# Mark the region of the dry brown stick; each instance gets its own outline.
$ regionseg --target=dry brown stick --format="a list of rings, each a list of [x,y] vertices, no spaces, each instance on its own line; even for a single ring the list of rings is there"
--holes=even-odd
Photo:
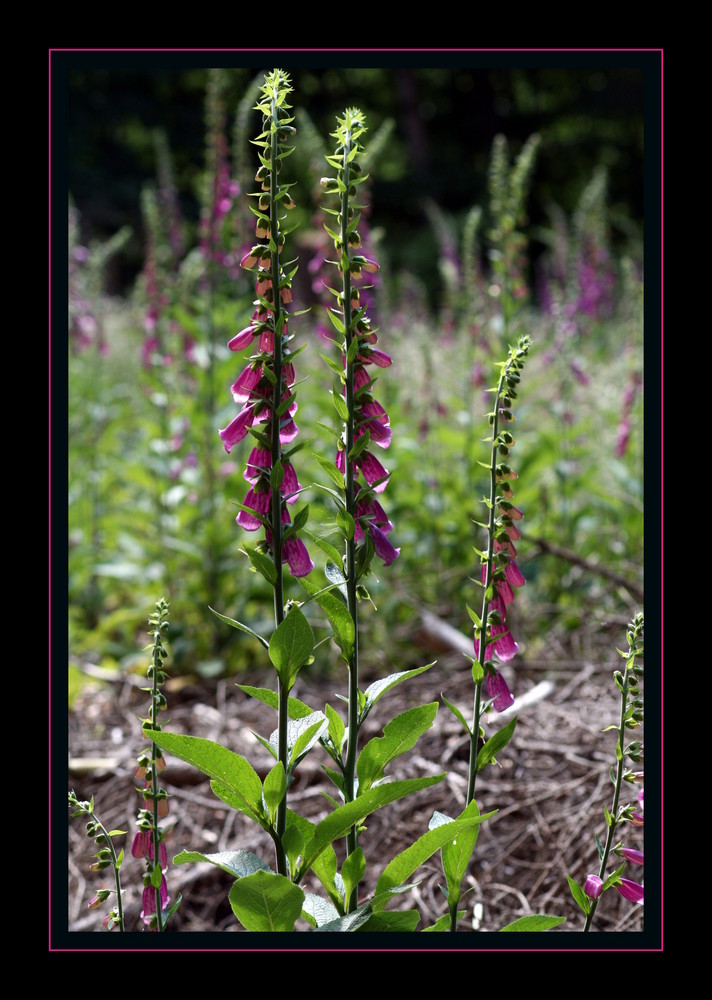
[[[526,540],[532,544],[537,546],[541,552],[545,552],[565,561],[578,566],[594,574],[609,580],[613,583],[626,589],[636,601],[643,602],[644,597],[642,589],[634,582],[627,579],[599,564],[592,562],[577,554],[545,539],[527,535]]]

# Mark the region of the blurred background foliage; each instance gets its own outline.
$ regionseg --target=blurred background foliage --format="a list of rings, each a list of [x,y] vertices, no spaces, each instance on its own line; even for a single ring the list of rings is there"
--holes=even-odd
[[[319,262],[323,244],[320,181],[337,114],[358,103],[370,128],[368,247],[381,264],[371,313],[394,363],[379,379],[377,393],[392,418],[388,511],[402,556],[369,587],[379,611],[361,616],[372,671],[400,670],[423,661],[423,609],[467,632],[466,602],[476,601],[478,530],[488,395],[495,367],[519,332],[530,332],[534,343],[517,407],[516,502],[525,513],[519,559],[528,582],[514,609],[512,629],[526,659],[583,655],[592,636],[626,622],[643,601],[643,216],[645,69],[638,63],[603,59],[548,66],[462,65],[315,68],[285,53],[281,62],[293,79],[297,138],[286,168],[296,183],[290,256],[300,256],[294,308],[311,308],[289,327],[308,348],[298,361],[300,439],[317,439],[296,458],[302,484],[324,481],[311,450],[329,454],[333,442],[318,426],[336,422],[328,394],[332,376],[317,356],[332,349],[320,337]],[[234,523],[248,444],[226,457],[217,434],[236,413],[228,388],[246,362],[227,351],[226,341],[250,321],[254,291],[235,261],[255,240],[245,192],[254,189],[255,90],[272,64],[211,69],[177,63],[75,58],[66,70],[69,218],[69,581],[70,666],[130,669],[143,660],[136,643],[152,603],[164,593],[171,602],[172,670],[210,676],[261,665],[260,652],[211,616],[209,607],[269,632],[272,594],[239,549],[249,538]],[[313,532],[328,532],[335,518],[317,489],[307,490]],[[325,652],[313,669],[330,669],[337,661]],[[516,189],[511,205],[501,194],[510,182]]]

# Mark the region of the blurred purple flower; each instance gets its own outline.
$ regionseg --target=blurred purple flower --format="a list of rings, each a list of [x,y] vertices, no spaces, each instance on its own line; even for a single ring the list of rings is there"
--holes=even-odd
[[[626,899],[632,902],[640,903],[644,903],[644,886],[638,883],[621,877],[620,883],[615,884],[616,890]]]

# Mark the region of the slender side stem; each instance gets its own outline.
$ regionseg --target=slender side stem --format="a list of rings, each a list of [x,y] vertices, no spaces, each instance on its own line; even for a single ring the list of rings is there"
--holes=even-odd
[[[278,189],[278,131],[274,130],[271,135],[270,208],[270,234],[275,248],[271,256],[272,296],[274,313],[274,370],[275,381],[272,398],[271,443],[271,464],[273,470],[281,460],[280,418],[276,416],[283,396],[282,361],[282,337],[280,325],[281,310],[279,246]],[[284,604],[282,558],[282,512],[281,489],[272,488],[271,501],[272,551],[276,577],[274,585],[274,603],[275,627],[279,626],[284,618]],[[286,775],[288,768],[288,692],[280,679],[278,685],[278,756],[283,765]],[[287,858],[280,842],[286,828],[287,792],[278,807],[276,831],[279,842],[277,849],[278,874],[287,875]],[[278,116],[276,98],[272,98],[271,121],[276,124]]]
[[[98,820],[96,816],[92,816],[100,828],[103,834],[111,854],[114,872],[115,884],[115,889],[117,900],[117,910],[119,921],[119,927],[121,932],[125,931],[124,921],[122,895],[120,876],[120,871],[117,862],[117,857],[115,847],[112,840],[105,826]]]
[[[346,190],[341,194],[341,230],[343,283],[342,288],[346,354],[346,403],[348,414],[346,425],[345,458],[345,496],[346,510],[354,524],[356,516],[353,462],[350,457],[354,444],[354,369],[355,359],[351,358],[349,350],[354,334],[351,328],[352,317],[351,304],[351,280],[348,249],[349,197],[350,168],[348,156],[351,151],[351,131],[346,131],[344,144],[342,180]],[[359,725],[358,720],[358,602],[356,592],[356,542],[353,533],[346,543],[346,566],[347,606],[354,623],[354,640],[353,651],[349,665],[348,735],[347,755],[344,770],[344,786],[346,802],[354,799],[355,770],[357,754]],[[357,828],[353,826],[347,836],[347,857],[357,849]],[[347,903],[347,913],[355,910],[358,904],[358,886],[355,886]]]
[[[488,528],[488,543],[487,566],[481,614],[481,623],[479,661],[484,665],[486,658],[486,650],[489,640],[487,622],[490,600],[489,595],[493,579],[494,551],[494,536],[495,530],[497,485],[496,480],[497,446],[499,419],[499,403],[507,367],[503,367],[496,393],[495,393],[490,470],[490,498]],[[477,770],[477,766],[482,678],[475,687],[470,753],[467,805],[474,799]]]
[[[621,759],[617,761],[617,769],[613,800],[610,814],[611,820],[599,869],[599,877],[604,880],[610,852],[613,844],[617,820],[619,800],[623,782],[624,760],[621,753]],[[621,709],[618,739],[621,750],[623,749],[625,734],[625,715],[627,707],[628,673],[629,660],[626,664],[626,670],[623,680],[623,690],[621,694]],[[593,899],[584,925],[583,932],[589,932],[598,904],[599,899]]]

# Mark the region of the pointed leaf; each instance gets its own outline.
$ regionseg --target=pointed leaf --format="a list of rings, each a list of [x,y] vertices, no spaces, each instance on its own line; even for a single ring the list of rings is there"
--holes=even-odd
[[[366,863],[363,852],[362,847],[357,847],[344,861],[342,865],[341,873],[344,884],[344,901],[348,900],[362,878],[366,868]]]
[[[517,717],[515,717],[505,726],[487,741],[478,754],[477,759],[477,770],[478,772],[488,763],[495,758],[496,753],[506,746],[513,734],[517,721]]]
[[[460,710],[454,705],[441,693],[441,698],[451,712],[462,725],[471,738],[472,732],[468,724]]]
[[[342,651],[348,663],[353,655],[355,636],[355,629],[352,617],[343,602],[333,594],[329,592],[316,596],[320,588],[314,583],[305,578],[300,578],[301,585],[314,599],[326,616],[332,629],[332,634],[334,641]]]
[[[414,932],[420,919],[420,914],[415,910],[407,910],[403,911],[382,911],[373,913],[368,921],[357,928],[357,932],[375,933],[388,932],[395,932],[410,933]]]
[[[144,729],[144,736],[154,742],[169,753],[194,766],[203,773],[227,786],[244,806],[242,810],[259,822],[263,819],[262,795],[262,784],[257,774],[247,760],[219,744],[202,738],[168,733],[161,731]]]
[[[288,721],[288,744],[291,749],[289,764],[290,774],[297,765],[315,744],[328,727],[328,721],[323,713],[315,712],[312,716],[302,719]]]
[[[210,854],[184,851],[173,858],[173,864],[178,865],[188,863],[209,862],[227,873],[239,878],[254,874],[257,870],[271,871],[270,867],[258,856],[246,850],[227,851]]]
[[[278,761],[265,778],[263,785],[263,791],[264,801],[273,825],[276,818],[278,808],[283,799],[287,789],[286,776],[282,761]]]
[[[372,707],[385,693],[404,681],[420,674],[431,668],[438,661],[433,661],[433,663],[421,667],[392,674],[378,680],[369,685],[364,692],[366,701],[366,708],[369,712]]]
[[[322,468],[332,480],[341,490],[345,490],[345,481],[343,475],[334,463],[315,454],[314,456]]]
[[[208,609],[219,619],[232,627],[247,633],[258,639],[265,649],[267,649],[269,644],[266,639],[261,636],[248,626],[221,614],[216,611],[211,607]]]
[[[303,907],[302,916],[310,922],[314,928],[318,928],[334,921],[338,921],[340,916],[339,912],[330,901],[309,893],[305,893],[305,899]]]
[[[357,768],[360,792],[365,791],[383,776],[387,765],[414,746],[418,738],[432,726],[438,709],[438,703],[434,702],[426,705],[417,706],[400,714],[384,727],[384,736],[374,738],[367,743],[358,757]]]
[[[443,868],[450,892],[449,899],[456,896],[459,900],[459,890],[473,854],[479,833],[479,826],[462,831],[454,840],[443,845],[441,853]],[[478,816],[479,812],[476,802],[473,800],[460,815],[459,820]]]
[[[343,836],[352,826],[356,825],[373,812],[392,802],[442,781],[445,777],[445,773],[438,775],[390,782],[369,790],[355,800],[336,809],[318,824],[311,839],[305,845],[304,858],[299,870],[299,879],[313,866],[322,853],[337,839]]]
[[[418,867],[431,857],[439,849],[445,844],[457,838],[461,833],[478,825],[495,815],[496,810],[489,813],[455,820],[438,826],[423,835],[411,845],[391,860],[384,870],[377,884],[376,893],[380,893],[404,883]]]
[[[352,932],[357,930],[367,923],[371,915],[371,904],[367,903],[353,912],[328,923],[317,927],[315,931],[336,932]]]
[[[293,931],[295,923],[300,916],[305,897],[304,892],[282,875],[259,871],[252,875],[238,879],[230,889],[229,898],[235,916],[248,931]]]
[[[268,557],[252,548],[245,546],[244,550],[247,554],[254,568],[272,585],[276,584],[277,574],[274,564]]]
[[[567,879],[572,896],[586,916],[590,911],[590,904],[582,888],[572,877],[567,874]]]
[[[544,931],[565,922],[566,918],[553,916],[535,914],[531,914],[520,918],[509,924],[501,928],[499,932],[529,932]]]
[[[310,656],[314,647],[314,637],[312,629],[302,612],[294,606],[289,613],[273,633],[268,648],[270,658],[282,682],[288,691],[293,685],[299,670]]]
[[[236,684],[236,686],[247,694],[277,710],[279,705],[279,696],[277,692],[270,689],[253,687],[249,685]],[[313,713],[313,709],[298,699],[289,697],[288,702],[288,714],[290,718],[297,719],[305,717]]]

